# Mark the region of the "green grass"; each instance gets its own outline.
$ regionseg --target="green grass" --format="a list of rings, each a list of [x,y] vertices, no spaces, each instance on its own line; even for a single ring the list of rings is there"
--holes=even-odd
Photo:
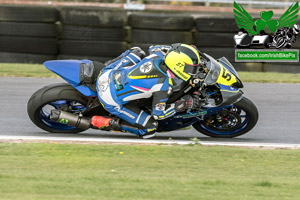
[[[58,77],[58,76],[46,69],[43,65],[33,64],[8,64],[0,63],[0,77],[35,77],[48,78],[52,77],[53,78]],[[266,72],[239,72],[239,75],[243,82],[259,82],[284,83],[300,83],[300,73],[286,73]]]
[[[0,143],[0,199],[20,199],[24,200],[31,199],[57,199],[61,200],[68,199],[99,199],[103,200],[110,199],[115,200],[124,199],[134,200],[138,199],[203,200],[210,199],[227,200],[294,199],[299,199],[300,195],[300,160],[300,150],[275,150],[247,149],[227,147],[205,147],[197,145],[191,146],[141,146],[119,145],[92,145],[40,144],[8,144]]]
[[[243,82],[252,82],[271,83],[300,83],[300,73],[285,73],[267,72],[238,72],[238,73],[240,77]]]
[[[0,77],[34,77],[49,78],[53,78],[58,77],[58,76],[47,69],[42,65],[38,64],[16,64],[0,63]]]

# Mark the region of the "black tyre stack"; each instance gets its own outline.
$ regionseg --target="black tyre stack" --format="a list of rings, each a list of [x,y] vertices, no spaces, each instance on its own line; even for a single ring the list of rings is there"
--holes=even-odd
[[[60,37],[60,53],[57,59],[89,59],[104,62],[116,57],[128,48],[128,45],[125,40],[126,34],[124,27],[126,20],[126,14],[124,11],[116,10],[108,10],[89,8],[66,7],[61,10],[62,29]]]
[[[234,39],[233,41],[234,34],[238,32],[238,28],[235,22],[234,18],[205,18],[201,17],[195,19],[196,31],[194,34],[194,40],[197,47],[203,52],[208,54],[217,59],[224,56],[230,61],[234,61]]]
[[[150,13],[134,13],[129,16],[128,20],[128,24],[131,28],[129,36],[129,40],[131,47],[138,46],[142,48],[143,50],[148,51],[149,46],[155,44],[165,44],[169,45],[173,43],[181,43],[192,44],[193,42],[192,30],[194,26],[194,20],[192,16],[187,16],[183,15]]]
[[[58,19],[58,11],[54,8],[49,7],[25,6],[8,6],[2,5],[0,8],[0,62],[13,63],[41,63],[47,60],[51,60],[55,59],[58,52],[57,37],[57,25],[55,24]]]

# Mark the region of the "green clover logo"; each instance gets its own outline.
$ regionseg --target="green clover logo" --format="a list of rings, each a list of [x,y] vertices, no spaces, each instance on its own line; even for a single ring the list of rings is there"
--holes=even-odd
[[[268,33],[275,33],[278,27],[292,27],[297,21],[298,16],[299,6],[298,2],[295,3],[288,8],[285,13],[281,16],[279,20],[271,20],[273,16],[273,11],[263,11],[259,14],[261,19],[254,20],[244,8],[240,5],[235,2],[234,3],[234,12],[235,20],[237,24],[240,29],[245,29],[248,33],[250,35],[258,34],[259,32],[263,30]]]
[[[263,30],[266,30],[266,32],[270,32],[272,33],[276,31],[279,25],[279,21],[277,20],[271,20],[271,19],[273,16],[273,11],[262,11],[260,14],[261,19],[254,21],[255,27],[257,32],[259,32]],[[266,29],[266,25],[267,27],[269,29]]]

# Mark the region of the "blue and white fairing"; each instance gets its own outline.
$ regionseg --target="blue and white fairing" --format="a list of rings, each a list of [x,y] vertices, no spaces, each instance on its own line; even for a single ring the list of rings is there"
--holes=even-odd
[[[45,67],[56,74],[60,76],[81,93],[86,96],[97,96],[97,94],[88,87],[86,86],[79,85],[80,83],[79,78],[80,64],[83,63],[87,64],[88,63],[93,62],[89,60],[51,60],[53,61],[48,61],[44,62]]]

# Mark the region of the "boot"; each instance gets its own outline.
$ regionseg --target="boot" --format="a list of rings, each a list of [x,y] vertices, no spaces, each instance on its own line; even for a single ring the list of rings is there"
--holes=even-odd
[[[143,135],[139,136],[144,139],[148,139],[154,137],[155,135],[155,131],[150,131],[152,132],[148,132]]]
[[[91,125],[98,128],[102,130],[110,131],[111,130],[118,131],[122,131],[121,126],[119,122],[119,119],[115,118],[111,118],[99,116],[93,116],[91,121]]]

